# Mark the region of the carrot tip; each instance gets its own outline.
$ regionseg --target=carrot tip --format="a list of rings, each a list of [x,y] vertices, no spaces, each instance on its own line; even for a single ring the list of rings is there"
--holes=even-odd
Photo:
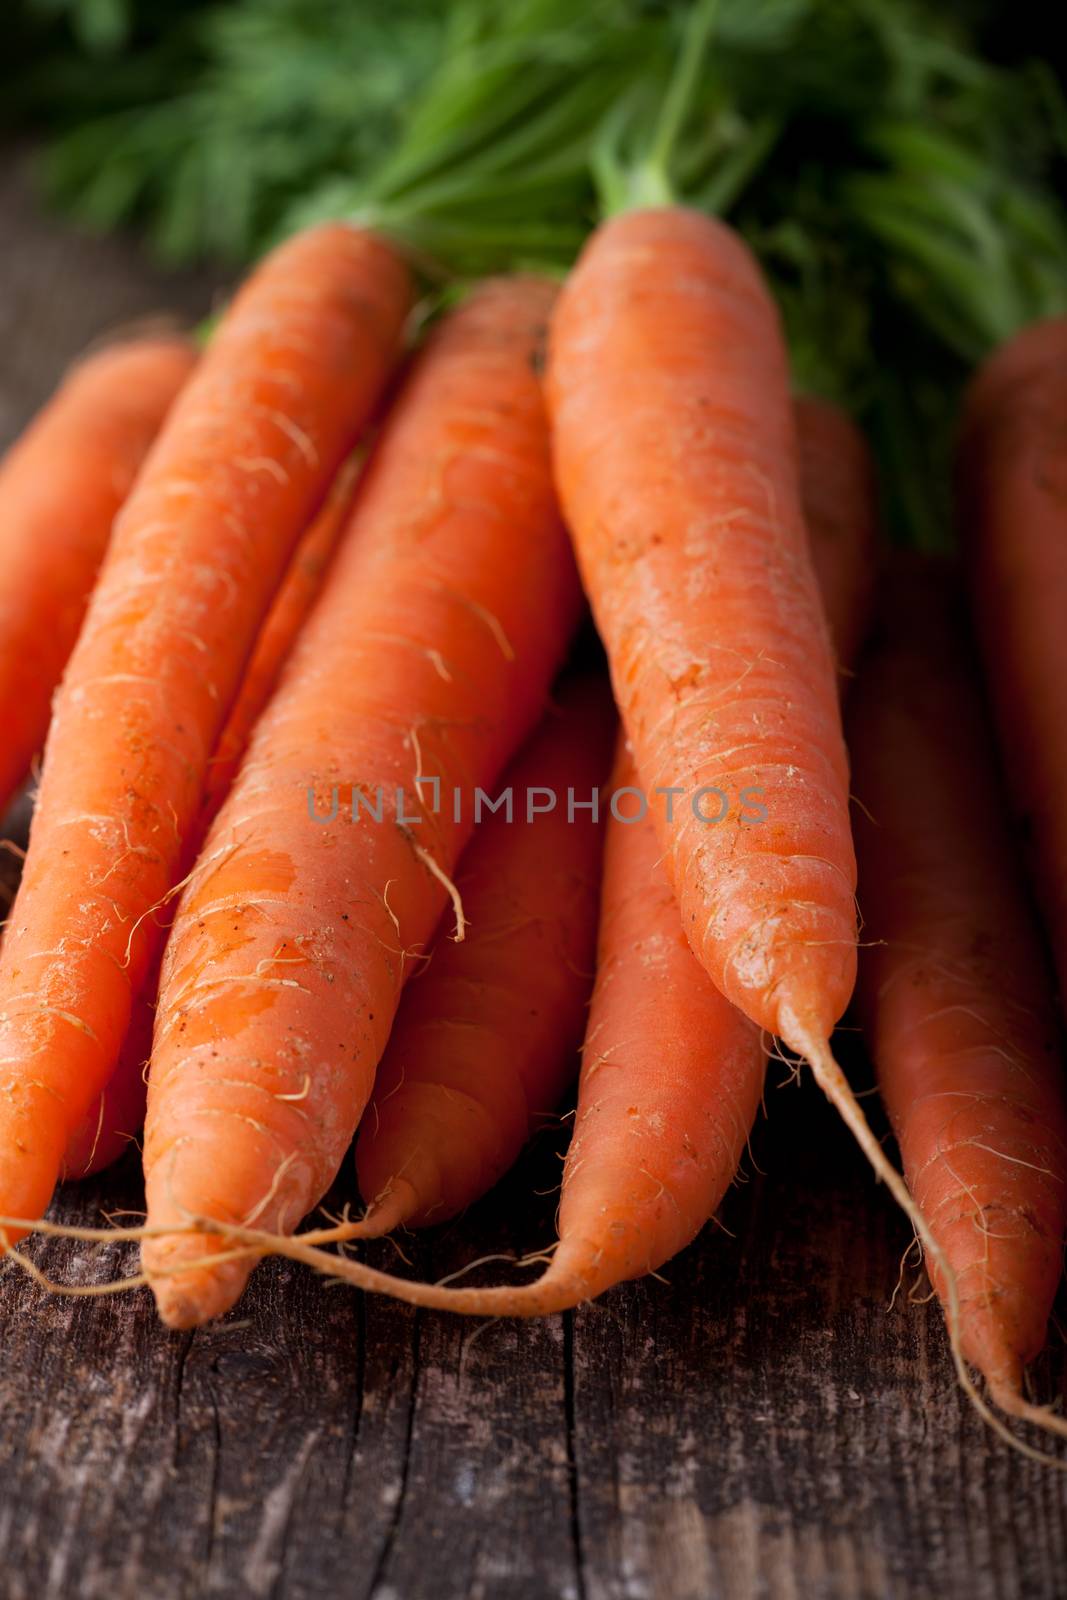
[[[414,1187],[403,1178],[393,1178],[369,1206],[364,1216],[357,1221],[343,1221],[332,1227],[311,1230],[299,1236],[305,1244],[318,1247],[326,1245],[381,1238],[409,1222],[418,1212],[418,1195]]]
[[[412,1185],[403,1178],[393,1178],[387,1187],[372,1201],[362,1222],[360,1232],[351,1237],[375,1238],[383,1236],[408,1223],[418,1210],[418,1194]]]
[[[143,1248],[144,1270],[153,1293],[160,1318],[171,1329],[188,1330],[222,1315],[234,1305],[245,1286],[253,1261],[247,1253],[240,1259],[227,1259],[228,1253],[224,1241],[204,1234],[183,1234],[164,1239],[146,1241]]]

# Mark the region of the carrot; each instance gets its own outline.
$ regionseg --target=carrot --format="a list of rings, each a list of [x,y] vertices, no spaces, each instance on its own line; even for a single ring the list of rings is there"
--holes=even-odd
[[[608,771],[614,719],[606,684],[592,677],[573,681],[500,781],[512,804],[483,821],[462,860],[458,886],[470,925],[462,945],[438,934],[427,971],[406,988],[357,1143],[356,1161],[361,1190],[372,1204],[357,1236],[370,1237],[402,1224],[418,1227],[447,1219],[477,1199],[509,1169],[534,1126],[555,1106],[568,1081],[584,1023],[595,950],[602,832],[599,791]]]
[[[350,514],[356,466],[355,457],[340,470],[325,505],[301,539],[259,637],[235,703],[208,766],[200,813],[193,835],[199,845],[231,787],[254,726],[275,689],[280,673],[322,584],[335,546]],[[159,977],[157,965],[136,1004],[130,1029],[111,1079],[67,1141],[62,1177],[85,1177],[104,1169],[122,1154],[143,1124],[147,1090],[145,1070],[149,1056]]]
[[[1009,781],[1009,802],[1020,817],[1034,886],[1050,933],[1062,994],[1067,992],[1067,697],[1067,646],[1063,620],[1067,612],[1067,503],[1062,441],[1067,420],[1067,322],[1067,318],[1034,324],[1000,347],[980,371],[967,397],[960,445],[958,478],[961,530],[967,551],[977,630],[985,660],[986,678]]]
[[[547,426],[535,365],[553,290],[539,279],[521,278],[487,283],[437,329],[384,428],[338,562],[184,893],[168,943],[150,1072],[145,1157],[149,1226],[182,1227],[192,1215],[289,1231],[328,1188],[364,1109],[405,979],[431,936],[447,898],[453,866],[472,826],[472,791],[491,782],[535,720],[578,614],[581,591],[552,489]],[[248,1261],[197,1267],[206,1242],[189,1233],[145,1241],[144,1260],[164,1320],[177,1327],[198,1323],[234,1302],[248,1274]],[[458,935],[463,908],[453,888]]]
[[[607,824],[596,981],[584,1046],[574,1131],[565,1162],[558,1221],[559,1243],[543,1278],[521,1290],[492,1290],[487,1304],[475,1303],[476,1289],[460,1309],[488,1314],[516,1314],[543,1314],[593,1298],[619,1282],[654,1271],[691,1241],[715,1212],[735,1174],[760,1103],[766,1050],[759,1029],[719,993],[690,949],[680,922],[678,905],[660,866],[661,852],[655,828],[647,816]],[[621,741],[611,788],[639,788],[638,775]]]
[[[693,947],[723,994],[800,1052],[827,1037],[851,994],[855,963],[854,865],[847,816],[847,767],[837,711],[831,654],[801,517],[784,354],[773,307],[754,263],[735,234],[703,216],[677,208],[625,214],[600,227],[568,282],[553,321],[548,379],[558,480],[637,766],[649,790],[670,784],[683,792],[672,823],[657,805],[657,825]],[[731,802],[745,789],[758,790],[770,816],[766,827],[710,826],[692,809],[691,796],[710,784],[725,785]]]
[[[415,1303],[468,1314],[531,1316],[566,1309],[630,1277],[655,1270],[689,1242],[714,1213],[736,1172],[762,1093],[766,1051],[760,1029],[719,993],[687,943],[675,899],[660,868],[661,852],[651,817],[636,815],[633,795],[608,818],[597,972],[583,1054],[574,1132],[564,1166],[557,1244],[548,1270],[534,1283],[518,1287],[460,1289],[407,1282],[325,1253],[319,1245],[367,1235],[416,1214],[402,1179],[364,1222],[302,1235],[285,1252],[366,1289],[380,1289]],[[795,406],[805,512],[841,667],[849,671],[870,598],[875,539],[872,465],[863,438],[851,423],[822,402],[802,398]],[[393,1177],[424,1131],[413,1119],[388,1131]],[[610,788],[615,792],[638,784],[631,759],[622,740]],[[443,1128],[434,1148],[439,1161],[451,1160],[452,1136]],[[417,1190],[429,1163],[413,1161],[407,1171]],[[464,1083],[478,1078],[481,1068],[473,1058],[465,1064]],[[373,1119],[360,1139],[379,1142]],[[462,965],[463,949],[453,953],[452,969]],[[437,1035],[429,1034],[425,1055],[430,1058]]]
[[[290,551],[375,402],[394,359],[410,300],[408,270],[387,245],[352,228],[335,224],[295,237],[265,261],[242,290],[173,410],[115,526],[108,556],[57,701],[24,875],[0,957],[0,1214],[35,1218],[49,1202],[67,1139],[112,1075],[157,939],[152,915],[170,893],[197,809],[207,763]]]
[[[112,345],[75,365],[54,396],[0,463],[0,504],[4,509],[0,545],[4,576],[0,598],[0,816],[45,742],[53,695],[74,644],[115,517],[174,398],[194,367],[193,347],[177,336],[158,336]]]
[[[958,576],[950,569],[902,560],[882,588],[881,626],[850,703],[850,735],[862,812],[855,821],[868,945],[861,960],[859,994],[862,1018],[910,1187],[942,1254],[929,1262],[932,1283],[947,1306],[945,1263],[954,1277],[961,1352],[986,1377],[991,1397],[1008,1413],[1047,1423],[1048,1413],[1022,1400],[1023,1367],[1040,1351],[1060,1277],[1067,1215],[1067,1108],[1053,997],[1044,951],[1023,888],[973,661],[957,604]]]

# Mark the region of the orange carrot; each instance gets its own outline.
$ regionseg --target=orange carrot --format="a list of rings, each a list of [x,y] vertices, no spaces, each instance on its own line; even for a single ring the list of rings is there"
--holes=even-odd
[[[115,517],[174,398],[194,367],[195,352],[178,336],[158,336],[110,346],[75,365],[55,395],[0,463],[0,554],[4,575],[0,600],[0,816],[45,743],[53,696],[78,633]]]
[[[1067,479],[1063,443],[1067,419],[1067,318],[1035,323],[1000,347],[980,371],[967,397],[960,449],[960,525],[968,555],[978,636],[985,660],[986,678],[1008,777],[1009,802],[1020,817],[1034,886],[1045,916],[1058,969],[1061,996],[1067,992],[1067,638]]]
[[[599,228],[560,297],[552,328],[548,382],[558,480],[586,584],[609,656],[616,695],[639,771],[648,789],[680,788],[671,821],[663,804],[653,813],[691,944],[721,991],[764,1028],[820,1062],[831,1030],[850,997],[855,973],[854,863],[847,811],[847,768],[829,643],[801,515],[786,361],[775,311],[752,258],[733,231],[696,213],[674,208],[624,214]],[[746,790],[756,790],[769,815],[764,827],[737,822],[738,800]],[[731,813],[719,827],[703,819],[722,808],[717,797],[693,804],[711,785],[727,794]]]
[[[261,632],[237,698],[209,764],[195,836],[194,855],[233,782],[253,728],[274,691],[282,669],[323,582],[332,554],[351,510],[356,464],[355,457],[341,469],[323,508],[302,537]],[[61,1174],[65,1178],[87,1177],[99,1171],[123,1154],[143,1124],[147,1091],[145,1070],[149,1056],[159,977],[157,964],[136,1003],[130,1029],[111,1079],[68,1140]]]
[[[596,982],[584,1047],[574,1131],[565,1162],[558,1221],[559,1245],[543,1278],[522,1290],[490,1290],[490,1303],[451,1307],[491,1315],[508,1314],[540,1314],[589,1300],[621,1281],[656,1270],[692,1240],[716,1210],[736,1172],[761,1100],[766,1048],[759,1029],[717,991],[687,943],[675,898],[660,867],[661,852],[654,826],[648,817],[607,825]],[[638,777],[626,747],[621,744],[611,788],[638,787]]]
[[[57,701],[24,875],[0,956],[0,1214],[36,1218],[49,1202],[67,1139],[111,1076],[158,939],[152,916],[169,895],[198,809],[206,765],[292,548],[350,448],[389,375],[410,301],[408,270],[386,244],[353,228],[333,224],[292,239],[264,262],[240,293],[167,421],[118,520],[100,579]]]
[[[717,1208],[738,1166],[762,1093],[766,1049],[759,1029],[718,992],[686,942],[676,901],[660,868],[660,846],[650,817],[623,822],[621,806],[608,822],[597,973],[583,1055],[574,1133],[566,1158],[559,1216],[559,1242],[549,1268],[537,1282],[522,1287],[455,1289],[399,1280],[326,1253],[316,1245],[373,1231],[390,1216],[389,1199],[367,1222],[301,1236],[286,1252],[363,1288],[383,1290],[415,1303],[476,1315],[538,1315],[572,1306],[626,1279],[658,1268],[694,1237]],[[805,514],[843,670],[849,670],[870,595],[875,543],[873,472],[864,441],[856,429],[821,403],[801,399],[796,406]],[[637,785],[632,761],[621,745],[611,789]],[[845,454],[829,458],[821,444],[834,436]],[[405,1196],[400,1184],[393,1190],[402,1208]],[[828,472],[837,492],[825,492]]]
[[[553,1110],[571,1075],[591,987],[599,894],[601,839],[599,790],[607,775],[614,719],[607,685],[598,678],[573,681],[500,781],[512,804],[483,821],[462,861],[458,885],[470,926],[462,945],[439,934],[426,973],[407,986],[357,1142],[356,1160],[361,1190],[372,1204],[359,1236],[446,1220],[481,1196],[510,1168],[538,1119]]]
[[[537,716],[579,610],[577,576],[552,489],[547,425],[535,365],[553,290],[539,279],[521,278],[488,283],[437,329],[388,420],[360,492],[349,537],[186,889],[168,942],[150,1073],[145,1163],[149,1224],[179,1228],[192,1213],[224,1224],[254,1221],[279,1232],[289,1231],[328,1188],[364,1109],[405,979],[431,936],[450,889],[449,877],[471,827],[473,789],[491,783]],[[248,1261],[198,1267],[206,1241],[188,1233],[145,1242],[144,1259],[164,1320],[179,1327],[197,1323],[231,1305],[248,1275]]]
[[[1045,956],[1024,892],[973,662],[955,600],[961,584],[954,571],[902,561],[884,586],[876,647],[866,659],[849,710],[856,790],[864,809],[855,821],[868,945],[860,965],[860,1009],[909,1184],[955,1281],[961,1354],[985,1375],[992,1398],[1010,1413],[1045,1422],[1048,1415],[1022,1401],[1022,1369],[1041,1349],[1060,1276],[1067,1215],[1067,1106],[1052,992]],[[948,1301],[945,1272],[936,1258],[928,1264],[941,1300]]]

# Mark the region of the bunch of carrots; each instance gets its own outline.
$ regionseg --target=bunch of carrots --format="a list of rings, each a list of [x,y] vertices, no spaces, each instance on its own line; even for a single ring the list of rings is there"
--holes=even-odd
[[[562,282],[521,270],[464,286],[416,339],[419,260],[395,234],[344,218],[299,231],[259,262],[201,350],[172,335],[119,342],[80,363],[0,467],[6,583],[0,602],[0,802],[7,803],[41,754],[29,848],[0,949],[0,1239],[11,1252],[44,1218],[58,1182],[101,1169],[144,1127],[143,1274],[167,1325],[187,1329],[233,1306],[258,1258],[281,1253],[358,1287],[469,1315],[539,1316],[573,1306],[667,1262],[709,1221],[738,1170],[773,1047],[805,1062],[908,1217],[943,1305],[960,1380],[987,1420],[1027,1451],[994,1410],[1064,1433],[1062,1419],[1024,1396],[1025,1368],[1043,1346],[1067,1229],[1067,1086],[1048,940],[1067,985],[1067,747],[1061,618],[1067,595],[1067,511],[1061,455],[1067,419],[1067,320],[1007,327],[968,391],[959,438],[960,564],[886,552],[879,540],[873,455],[843,405],[798,390],[773,284],[739,231],[673,194],[670,157],[696,91],[713,9],[697,5],[633,183],[622,182],[617,119],[594,152],[612,201]],[[507,1172],[535,1124],[566,1095],[578,1048],[581,1064],[554,1243],[532,1281],[476,1288],[426,1284],[363,1266],[355,1242],[455,1217]],[[833,1054],[832,1033],[854,998],[903,1163],[897,1170]],[[340,1170],[353,1139],[363,1215],[302,1229]],[[1030,890],[1001,788],[1001,752],[1030,802]],[[859,227],[887,241],[890,193],[867,178]],[[573,649],[588,604],[608,670]]]

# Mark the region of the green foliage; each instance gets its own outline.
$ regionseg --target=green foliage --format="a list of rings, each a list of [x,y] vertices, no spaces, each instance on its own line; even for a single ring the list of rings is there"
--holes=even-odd
[[[5,77],[0,96],[0,119],[8,126],[31,129],[49,136],[73,130],[94,119],[121,108],[152,105],[186,83],[202,64],[203,54],[197,36],[199,24],[212,0],[10,0],[5,13],[5,47],[0,68]]]
[[[66,95],[75,57],[61,49],[31,74],[34,111],[59,123],[47,146],[41,172],[50,197],[84,224],[103,231],[130,222],[144,225],[161,257],[179,263],[205,257],[244,261],[260,250],[286,208],[326,171],[359,174],[380,163],[396,136],[412,96],[442,46],[445,25],[441,7],[417,0],[241,0],[213,6],[190,6],[170,30],[135,37],[127,51],[94,66],[96,106]],[[81,16],[87,0],[65,0]]]
[[[651,197],[670,191],[715,210],[731,206],[767,161],[779,159],[779,133],[788,126],[792,144],[809,123],[848,132],[877,104],[884,114],[921,99],[947,48],[929,30],[908,30],[898,0],[513,0],[76,0],[16,0],[21,48],[8,102],[18,119],[36,123],[48,136],[42,174],[50,197],[86,225],[103,230],[131,223],[143,227],[166,260],[249,259],[282,230],[321,215],[361,215],[398,228],[430,255],[470,269],[508,259],[565,262],[595,209],[592,175]],[[686,81],[671,88],[685,33],[702,14],[707,22]]]
[[[1067,156],[1067,109],[1050,70],[1025,61],[1025,42],[1011,34],[1011,70],[986,60],[981,41],[1004,14],[987,0],[633,0],[15,0],[1,115],[43,136],[42,177],[53,200],[90,227],[140,226],[167,261],[246,261],[290,229],[328,216],[358,219],[401,236],[445,294],[456,277],[519,265],[564,270],[603,210],[675,199],[730,216],[758,251],[780,300],[797,383],[852,407],[878,441],[892,528],[926,544],[944,539],[951,424],[964,376],[985,351],[1032,317],[1067,309],[1067,229],[1055,193]]]
[[[977,153],[972,140],[913,124],[890,123],[872,128],[868,145],[878,168],[849,177],[843,188],[851,212],[886,251],[894,288],[946,345],[972,363],[1031,320],[1067,311],[1067,227],[1058,206],[1031,180],[1017,157],[1007,162],[992,153]]]
[[[133,0],[30,0],[29,11],[44,20],[61,20],[66,22],[74,39],[88,57],[111,57],[129,43],[133,22]]]
[[[513,0],[505,10],[478,0],[459,0],[449,8],[449,30],[441,60],[416,95],[396,144],[371,174],[347,169],[327,174],[282,217],[286,229],[328,216],[349,216],[398,233],[441,270],[472,272],[508,265],[565,266],[572,258],[593,218],[589,160],[592,132],[633,77],[637,60],[647,60],[662,48],[663,23],[633,0],[599,0],[581,9],[570,0]]]

